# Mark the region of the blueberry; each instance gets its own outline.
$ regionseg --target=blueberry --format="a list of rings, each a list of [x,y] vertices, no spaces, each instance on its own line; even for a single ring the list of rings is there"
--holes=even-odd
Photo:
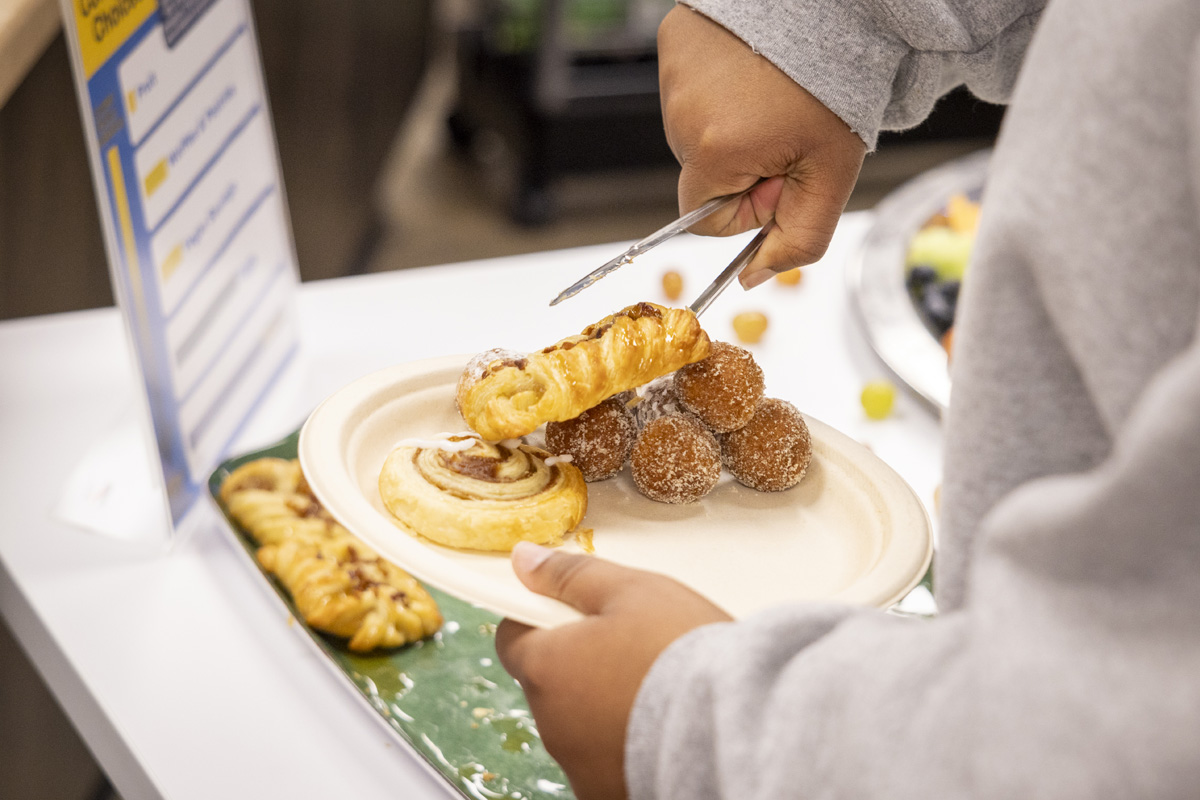
[[[906,286],[913,297],[919,301],[928,286],[934,283],[937,278],[937,271],[930,265],[915,265],[908,272],[906,279]]]
[[[939,288],[946,296],[952,306],[956,306],[961,286],[961,281],[956,280],[945,281],[940,283]]]
[[[960,285],[960,281],[949,281],[934,284],[926,288],[921,300],[921,307],[928,322],[932,325],[939,337],[953,325]]]

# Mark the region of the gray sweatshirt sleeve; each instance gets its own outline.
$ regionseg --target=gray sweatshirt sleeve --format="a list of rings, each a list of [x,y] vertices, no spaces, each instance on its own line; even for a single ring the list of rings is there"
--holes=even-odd
[[[1095,471],[1032,481],[1006,497],[984,520],[983,543],[973,565],[971,603],[932,621],[912,621],[871,611],[804,607],[781,608],[746,620],[702,627],[670,646],[645,678],[628,728],[625,773],[632,800],[767,798],[999,798],[1192,797],[1200,768],[1200,534],[1200,413],[1200,345],[1194,344],[1150,384],[1125,426],[1110,457]]]
[[[902,129],[919,124],[929,113],[937,99],[951,89],[965,83],[977,97],[993,102],[1006,102],[1045,0],[755,0],[687,0],[687,5],[722,25],[754,48],[841,117],[873,150],[880,129]]]
[[[977,253],[960,308],[944,502],[973,510],[943,517],[941,549],[970,542],[965,591],[934,621],[914,621],[860,608],[793,606],[694,631],[666,649],[643,682],[626,733],[626,777],[631,799],[804,798],[1192,798],[1200,781],[1200,449],[1200,33],[1200,6],[1189,0],[1058,0],[1047,10],[993,159]],[[835,75],[855,74],[854,59],[816,41]],[[813,2],[832,14],[885,6]],[[956,72],[954,55],[944,62],[927,70]],[[944,8],[934,0],[913,0],[911,8]]]

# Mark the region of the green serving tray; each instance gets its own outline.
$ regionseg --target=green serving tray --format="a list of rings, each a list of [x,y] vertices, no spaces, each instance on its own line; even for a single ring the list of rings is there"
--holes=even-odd
[[[263,457],[297,458],[298,432],[275,445],[225,461],[209,477],[209,491],[228,524],[228,530],[254,572],[261,576],[292,614],[296,624],[344,677],[348,687],[365,699],[391,731],[464,797],[530,800],[574,798],[564,773],[543,747],[521,688],[501,667],[495,653],[494,636],[499,616],[428,586],[445,619],[444,627],[430,640],[370,655],[354,654],[338,639],[307,627],[283,585],[260,568],[254,556],[256,546],[220,501],[219,487],[230,472],[246,462]]]

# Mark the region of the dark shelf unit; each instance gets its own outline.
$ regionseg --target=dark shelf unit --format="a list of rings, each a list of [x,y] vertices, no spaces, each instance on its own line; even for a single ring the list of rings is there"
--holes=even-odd
[[[615,169],[668,166],[675,163],[664,134],[659,104],[656,47],[652,36],[617,35],[582,46],[568,42],[563,0],[545,0],[541,6],[534,46],[514,53],[497,46],[487,21],[462,27],[456,34],[458,98],[447,122],[453,142],[466,152],[484,129],[498,136],[515,163],[515,182],[510,200],[511,218],[525,225],[540,225],[554,218],[553,183],[565,175]]]
[[[571,33],[566,0],[543,0],[536,4],[537,16],[525,30],[524,47],[509,47],[497,36],[496,9],[503,7],[504,0],[482,0],[482,13],[456,31],[458,97],[447,122],[453,143],[467,154],[483,131],[502,143],[514,167],[514,180],[508,200],[511,219],[526,226],[541,225],[555,218],[554,183],[563,176],[608,170],[673,166],[676,162],[665,140],[659,103],[656,45],[652,30],[616,30],[583,45]],[[882,133],[879,149],[916,142],[995,137],[1004,108],[980,101],[961,88],[943,97],[925,123],[909,131]]]

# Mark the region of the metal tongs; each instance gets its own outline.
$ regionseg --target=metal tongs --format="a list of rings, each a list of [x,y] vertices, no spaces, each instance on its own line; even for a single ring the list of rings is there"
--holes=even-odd
[[[715,198],[634,244],[623,253],[585,276],[567,288],[550,302],[551,307],[591,286],[602,278],[669,239],[728,204],[739,200],[751,190],[753,186],[744,191]],[[729,285],[754,256],[775,224],[772,218],[764,225],[750,242],[699,296],[687,307],[698,317]]]

